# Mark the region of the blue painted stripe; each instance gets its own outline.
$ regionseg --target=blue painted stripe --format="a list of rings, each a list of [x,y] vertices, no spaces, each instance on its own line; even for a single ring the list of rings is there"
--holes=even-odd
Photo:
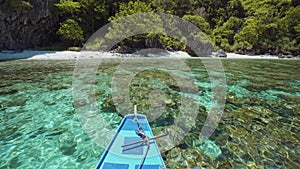
[[[129,165],[128,164],[124,164],[110,163],[106,163],[108,162],[104,163],[103,169],[128,169],[129,167]]]
[[[159,169],[160,166],[158,165],[144,165],[143,164],[142,169]],[[139,165],[137,165],[136,164],[135,169],[138,169]]]

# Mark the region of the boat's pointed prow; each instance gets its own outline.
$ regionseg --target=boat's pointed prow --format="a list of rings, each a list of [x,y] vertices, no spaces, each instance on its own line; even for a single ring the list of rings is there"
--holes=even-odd
[[[147,116],[143,115],[137,114],[137,109],[135,105],[134,110],[134,114],[126,115],[119,126],[115,135],[112,139],[110,143],[103,154],[96,168],[97,169],[161,169],[166,167],[160,153],[155,139],[165,136],[165,135],[154,137],[146,117]]]

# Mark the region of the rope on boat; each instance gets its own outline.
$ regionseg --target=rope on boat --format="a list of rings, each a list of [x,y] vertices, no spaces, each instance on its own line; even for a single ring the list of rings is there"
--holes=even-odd
[[[166,133],[150,138],[146,135],[141,126],[137,116],[137,105],[134,105],[134,109],[135,121],[137,123],[138,127],[137,131],[136,129],[136,134],[142,138],[143,139],[135,142],[134,142],[122,145],[121,147],[124,147],[132,145],[143,142],[145,142],[147,147],[146,152],[145,152],[141,161],[139,165],[138,169],[141,169],[145,160],[147,155],[150,148],[150,144],[149,141],[151,140],[155,140],[155,139],[163,137],[168,135],[168,133]]]
[[[150,140],[154,140],[159,138],[164,137],[168,135],[168,133],[166,133],[150,138],[146,135],[141,125],[137,116],[137,107],[138,106],[134,105],[134,116],[135,116],[134,120],[137,124],[138,125],[138,129],[135,131],[137,135],[141,137],[143,139],[135,142],[134,142],[122,145],[121,147],[125,147],[140,143],[145,142],[147,147],[145,154],[144,154],[142,159],[139,165],[138,169],[141,169],[145,161],[150,148],[150,144],[149,142]]]
[[[149,138],[145,133],[142,128],[138,119],[137,114],[137,105],[134,105],[134,110],[135,120],[138,126],[138,129],[136,130],[136,134],[141,137],[143,142],[145,142],[147,147],[146,152],[145,152],[141,161],[139,165],[138,169],[141,169],[148,153],[149,149],[150,149]]]
[[[146,152],[145,152],[141,161],[139,165],[138,169],[141,169],[143,165],[147,155],[150,148],[150,143],[149,145],[148,136],[146,139],[146,143],[147,147]]]

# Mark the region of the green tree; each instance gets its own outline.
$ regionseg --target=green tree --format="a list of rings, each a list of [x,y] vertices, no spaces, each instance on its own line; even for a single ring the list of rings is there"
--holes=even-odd
[[[165,1],[159,0],[150,0],[150,2],[149,2],[155,11],[160,12],[162,12],[175,15],[181,17],[185,15],[186,14],[194,14],[197,8],[198,8],[197,1],[198,0],[163,0]]]
[[[209,23],[201,16],[197,15],[185,15],[184,14],[183,19],[189,21],[195,25],[202,31],[206,34],[210,34],[211,32]]]
[[[300,6],[296,6],[298,7],[291,7],[286,13],[285,18],[284,16],[281,20],[281,27],[283,28],[284,32],[284,33],[281,37],[285,39],[285,41],[281,41],[280,45],[281,45],[286,48],[284,48],[284,52],[289,51],[295,52],[296,54],[297,50],[299,55],[300,43],[300,31],[299,27],[300,23],[300,17],[299,19],[300,13]]]
[[[119,11],[114,15],[116,16],[112,16],[107,20],[112,21],[122,17],[134,14],[149,12],[152,12],[153,10],[150,5],[144,2],[142,2],[138,0],[139,1],[129,1],[131,2],[121,4],[120,7]]]
[[[152,13],[153,9],[150,5],[144,2],[139,1],[131,2],[121,4],[118,12],[113,16],[107,19],[112,22],[112,26],[109,30],[105,37],[105,41],[114,40],[119,39],[121,40],[123,35],[127,35],[138,30],[146,32],[146,34],[135,35],[131,37],[127,38],[119,43],[119,45],[124,45],[135,48],[154,47],[163,47],[167,48],[170,47],[178,49],[185,49],[186,38],[182,37],[180,31],[176,30],[178,23],[167,23],[167,21],[162,21],[159,15]],[[181,37],[177,40],[166,36],[163,24],[172,25],[175,26],[168,26],[175,29],[173,30],[168,30]],[[98,39],[93,42],[98,43],[103,43],[104,41]],[[140,15],[135,15],[129,18],[125,18],[123,17],[134,14],[138,14]],[[91,42],[90,46],[98,46],[92,43]],[[151,46],[154,44],[159,44],[157,45]],[[159,32],[159,34],[156,33]]]
[[[57,33],[60,35],[61,35],[66,39],[73,41],[73,46],[75,46],[77,42],[82,41],[84,39],[83,36],[83,32],[80,26],[79,25],[75,20],[71,19],[67,19],[67,20],[60,24],[60,27]]]
[[[4,1],[4,3],[2,3],[0,7],[1,11],[5,12],[6,13],[13,12],[11,11],[18,13],[24,13],[28,12],[29,9],[33,8],[32,4],[29,2],[22,0],[10,0],[8,1]]]
[[[231,1],[225,0],[220,0],[216,1],[208,0],[200,0],[196,3],[198,7],[203,7],[204,9],[203,17],[209,22],[212,29],[223,25],[224,21],[225,22],[231,17],[243,18],[244,16],[244,9],[240,0],[229,0]]]
[[[255,49],[257,53],[264,53],[268,52],[277,53],[282,50],[282,43],[286,43],[288,38],[284,38],[286,33],[286,28],[284,28],[283,23],[281,18],[284,16],[287,10],[290,6],[290,0],[241,0],[242,4],[245,10],[246,21],[242,31],[234,38],[238,42],[234,44],[234,49],[241,49],[250,50],[250,48]],[[259,37],[258,39],[249,37]],[[244,42],[243,39],[247,39]]]
[[[81,0],[80,2],[82,21],[84,23],[83,26],[84,27],[86,31],[85,32],[89,34],[89,36],[94,33],[96,28],[101,26],[103,23],[107,22],[108,16],[108,12],[106,4],[106,1],[92,0]]]
[[[296,0],[220,0],[216,1],[208,0],[143,0],[132,1],[126,0],[107,0],[103,1],[95,0],[61,0],[55,5],[60,12],[63,24],[68,19],[74,20],[83,31],[85,37],[89,37],[95,30],[108,22],[112,22],[116,20],[128,15],[147,12],[163,12],[179,16],[186,20],[191,22],[198,27],[214,41],[217,46],[229,51],[238,50],[254,50],[258,53],[262,53],[271,51],[276,53],[290,51],[295,51],[299,50],[299,19],[300,13],[299,2]],[[156,15],[136,19],[145,20],[134,29],[142,29],[149,33],[128,38],[119,44],[141,43],[148,39],[158,40],[166,47],[172,47],[179,50],[183,50],[186,48],[185,44],[188,38],[194,38],[202,35],[195,33],[190,37],[182,37],[183,32],[177,31],[178,23],[168,23]],[[121,23],[114,22],[105,39],[113,39],[126,33],[130,33],[131,29],[126,29]],[[167,31],[173,33],[181,38],[177,40],[165,36],[163,27],[159,27],[163,25],[167,25],[175,28]],[[148,25],[158,24],[155,29],[159,29],[163,33],[159,35],[153,34]],[[127,25],[135,24],[135,20],[124,21]],[[10,2],[18,2],[23,0],[13,0]],[[98,42],[103,42],[103,40],[98,40]]]
[[[235,17],[230,17],[223,25],[214,29],[212,34],[215,44],[225,50],[230,51],[232,50],[231,47],[234,43],[234,37],[237,33],[241,31],[242,27],[244,21],[242,19]]]
[[[121,35],[125,34],[129,34],[134,31],[140,29],[140,30],[144,30],[149,33],[146,35],[136,35],[132,37],[126,39],[125,41],[130,42],[134,45],[136,45],[136,41],[138,44],[142,40],[148,38],[146,37],[156,36],[151,33],[151,29],[149,29],[149,25],[152,25],[157,24],[161,24],[158,16],[152,15],[149,14],[148,16],[141,13],[145,13],[153,11],[150,5],[140,1],[129,1],[131,2],[121,4],[120,7],[119,11],[114,15],[116,16],[112,16],[107,20],[112,21],[113,25],[113,27],[112,27],[107,35],[108,38],[113,39],[117,38]],[[140,14],[142,15],[137,15],[133,18],[125,19],[122,18],[133,14]],[[138,22],[139,22],[139,24],[134,26],[131,26]],[[121,19],[117,21],[116,22],[117,19]],[[126,32],[123,31],[128,31]]]
[[[286,16],[282,19],[283,24],[288,32],[290,37],[293,39],[298,38],[296,37],[300,36],[298,31],[298,27],[300,23],[300,6],[296,6],[298,7],[292,7],[286,12]]]
[[[245,51],[246,50],[250,50],[258,43],[259,35],[259,26],[258,21],[254,18],[249,18],[245,23],[242,30],[234,36],[234,50],[241,50]]]
[[[294,28],[297,34],[297,36],[296,34],[298,41],[300,38],[300,24],[299,24],[294,27]]]
[[[60,10],[60,15],[66,18],[64,21],[60,23],[60,26],[57,32],[58,35],[61,35],[64,39],[73,41],[73,46],[77,44],[78,42],[83,40],[84,38],[84,34],[82,29],[78,22],[78,20],[81,20],[81,18],[76,16],[78,15],[76,14],[80,13],[81,8],[80,3],[72,0],[59,0],[61,1],[57,4],[53,4]]]
[[[80,3],[75,1],[75,2],[72,0],[59,0],[61,1],[57,4],[54,5],[59,8],[61,10],[62,14],[66,14],[64,15],[71,14],[73,16],[80,11]]]
[[[122,3],[118,12],[113,16],[111,16],[108,20],[113,24],[109,29],[108,33],[106,34],[104,39],[96,39],[88,45],[88,48],[95,49],[99,48],[104,42],[108,43],[113,40],[113,41],[118,39],[122,40],[118,45],[126,45],[132,47],[136,47],[136,45],[140,45],[142,40],[143,41],[148,38],[155,36],[151,32],[151,24],[153,29],[157,24],[157,28],[161,23],[158,16],[149,14],[142,14],[153,11],[149,4],[139,1],[131,1],[127,3]],[[127,35],[136,30],[143,30],[150,33],[143,35],[136,35],[132,37],[127,38],[123,40],[123,35]],[[140,14],[142,15],[135,15],[135,17],[127,18],[123,18],[133,14]],[[139,24],[135,25],[136,22],[139,22]]]

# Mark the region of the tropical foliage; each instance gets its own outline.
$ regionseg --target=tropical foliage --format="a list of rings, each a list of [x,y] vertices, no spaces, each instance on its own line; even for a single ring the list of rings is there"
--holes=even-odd
[[[85,42],[93,33],[106,24],[122,17],[137,13],[150,12],[162,12],[178,16],[192,23],[201,29],[217,47],[228,51],[260,53],[270,53],[274,54],[285,53],[291,53],[299,56],[300,44],[300,0],[198,0],[139,0],[135,1],[125,0],[107,0],[103,1],[97,0],[62,0],[56,1],[48,0],[52,2],[54,13],[59,14],[60,27],[58,29],[57,33],[66,39],[76,42]],[[186,39],[178,40],[166,37],[163,32],[165,30],[161,30],[162,34],[158,35],[150,33],[125,39],[121,44],[124,45],[134,42],[144,43],[149,39],[156,40],[163,44],[163,48],[172,47],[176,49],[185,49],[185,44]],[[20,0],[12,0],[5,6],[2,5],[1,10],[8,9],[21,9],[24,11],[31,7],[30,1]],[[148,22],[145,18],[145,25],[140,24],[138,27],[147,29],[147,24],[152,21],[148,17]],[[112,37],[122,33],[120,31],[107,35]],[[155,24],[162,21],[157,17],[155,18]],[[114,24],[115,28],[122,25]],[[133,25],[135,21],[130,21]],[[139,38],[144,39],[139,41]]]

